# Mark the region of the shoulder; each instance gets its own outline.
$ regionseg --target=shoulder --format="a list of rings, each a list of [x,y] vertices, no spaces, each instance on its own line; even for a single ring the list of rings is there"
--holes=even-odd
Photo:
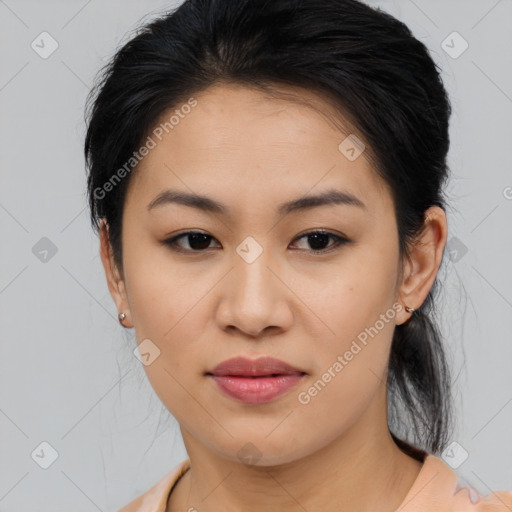
[[[482,501],[478,502],[475,510],[479,512],[508,512],[512,511],[512,491],[495,491],[482,498]]]
[[[190,467],[190,460],[186,459],[176,466],[151,488],[124,507],[117,512],[165,512],[168,497],[173,487],[179,479]]]
[[[436,512],[512,512],[512,491],[494,491],[482,497],[473,487],[464,484],[463,480],[441,459],[428,453],[425,457],[423,467],[397,512],[416,512],[420,510],[436,510]],[[179,479],[190,467],[190,460],[186,459],[175,467],[150,489],[117,512],[164,512],[169,495],[174,485]]]
[[[512,491],[494,491],[482,497],[473,487],[466,485],[463,479],[446,463],[441,458],[428,454],[425,457],[423,466],[415,482],[398,510],[402,512],[409,512],[421,510],[435,510],[439,512],[512,512]]]

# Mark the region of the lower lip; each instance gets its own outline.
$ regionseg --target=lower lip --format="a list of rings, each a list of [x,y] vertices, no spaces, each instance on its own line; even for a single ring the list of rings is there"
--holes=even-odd
[[[260,377],[222,376],[210,375],[222,391],[231,397],[248,404],[259,404],[268,402],[282,395],[298,384],[305,374],[291,374],[278,376]]]

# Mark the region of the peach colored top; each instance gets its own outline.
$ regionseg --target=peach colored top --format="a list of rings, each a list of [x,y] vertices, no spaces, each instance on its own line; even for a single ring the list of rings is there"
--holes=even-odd
[[[429,511],[442,512],[512,512],[512,492],[500,491],[492,492],[483,498],[473,488],[464,486],[455,471],[441,459],[431,454],[426,454],[423,465],[417,478],[396,512],[425,512]],[[117,512],[165,512],[168,499],[173,487],[179,479],[190,467],[190,459],[187,459],[179,464],[155,485],[136,499]]]

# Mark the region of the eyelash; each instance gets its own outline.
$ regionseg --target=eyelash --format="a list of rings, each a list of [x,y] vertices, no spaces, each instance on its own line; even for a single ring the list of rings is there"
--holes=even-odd
[[[320,230],[314,230],[302,234],[294,239],[294,242],[306,237],[317,234],[328,236],[336,242],[327,249],[314,250],[310,250],[311,253],[318,254],[324,254],[329,253],[339,248],[340,246],[350,242],[350,240],[344,237],[340,236],[328,231]],[[206,252],[208,250],[193,250],[178,248],[177,243],[181,238],[184,238],[190,235],[203,235],[208,238],[214,239],[215,238],[203,232],[195,231],[188,231],[163,241],[163,243],[171,248],[175,252],[188,254],[193,253],[197,254]]]

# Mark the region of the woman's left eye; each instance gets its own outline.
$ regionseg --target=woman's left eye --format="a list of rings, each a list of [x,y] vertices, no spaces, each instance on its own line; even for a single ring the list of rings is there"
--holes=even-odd
[[[347,238],[325,231],[312,231],[294,239],[296,240],[300,240],[303,238],[307,238],[309,244],[315,248],[311,252],[329,252],[334,249],[341,245],[350,242]],[[326,249],[319,247],[324,245],[330,239],[334,240],[334,244]]]
[[[206,233],[189,231],[163,241],[163,243],[167,245],[173,250],[177,252],[188,253],[196,253],[205,252],[205,249],[208,249],[211,242],[214,238]],[[323,253],[332,251],[341,245],[351,241],[346,238],[327,231],[319,230],[315,230],[304,234],[296,238],[294,241],[305,239],[313,249],[305,249],[315,253]],[[182,238],[188,242],[189,248],[185,248],[178,243]],[[328,243],[330,239],[335,242],[326,248],[323,246]]]

